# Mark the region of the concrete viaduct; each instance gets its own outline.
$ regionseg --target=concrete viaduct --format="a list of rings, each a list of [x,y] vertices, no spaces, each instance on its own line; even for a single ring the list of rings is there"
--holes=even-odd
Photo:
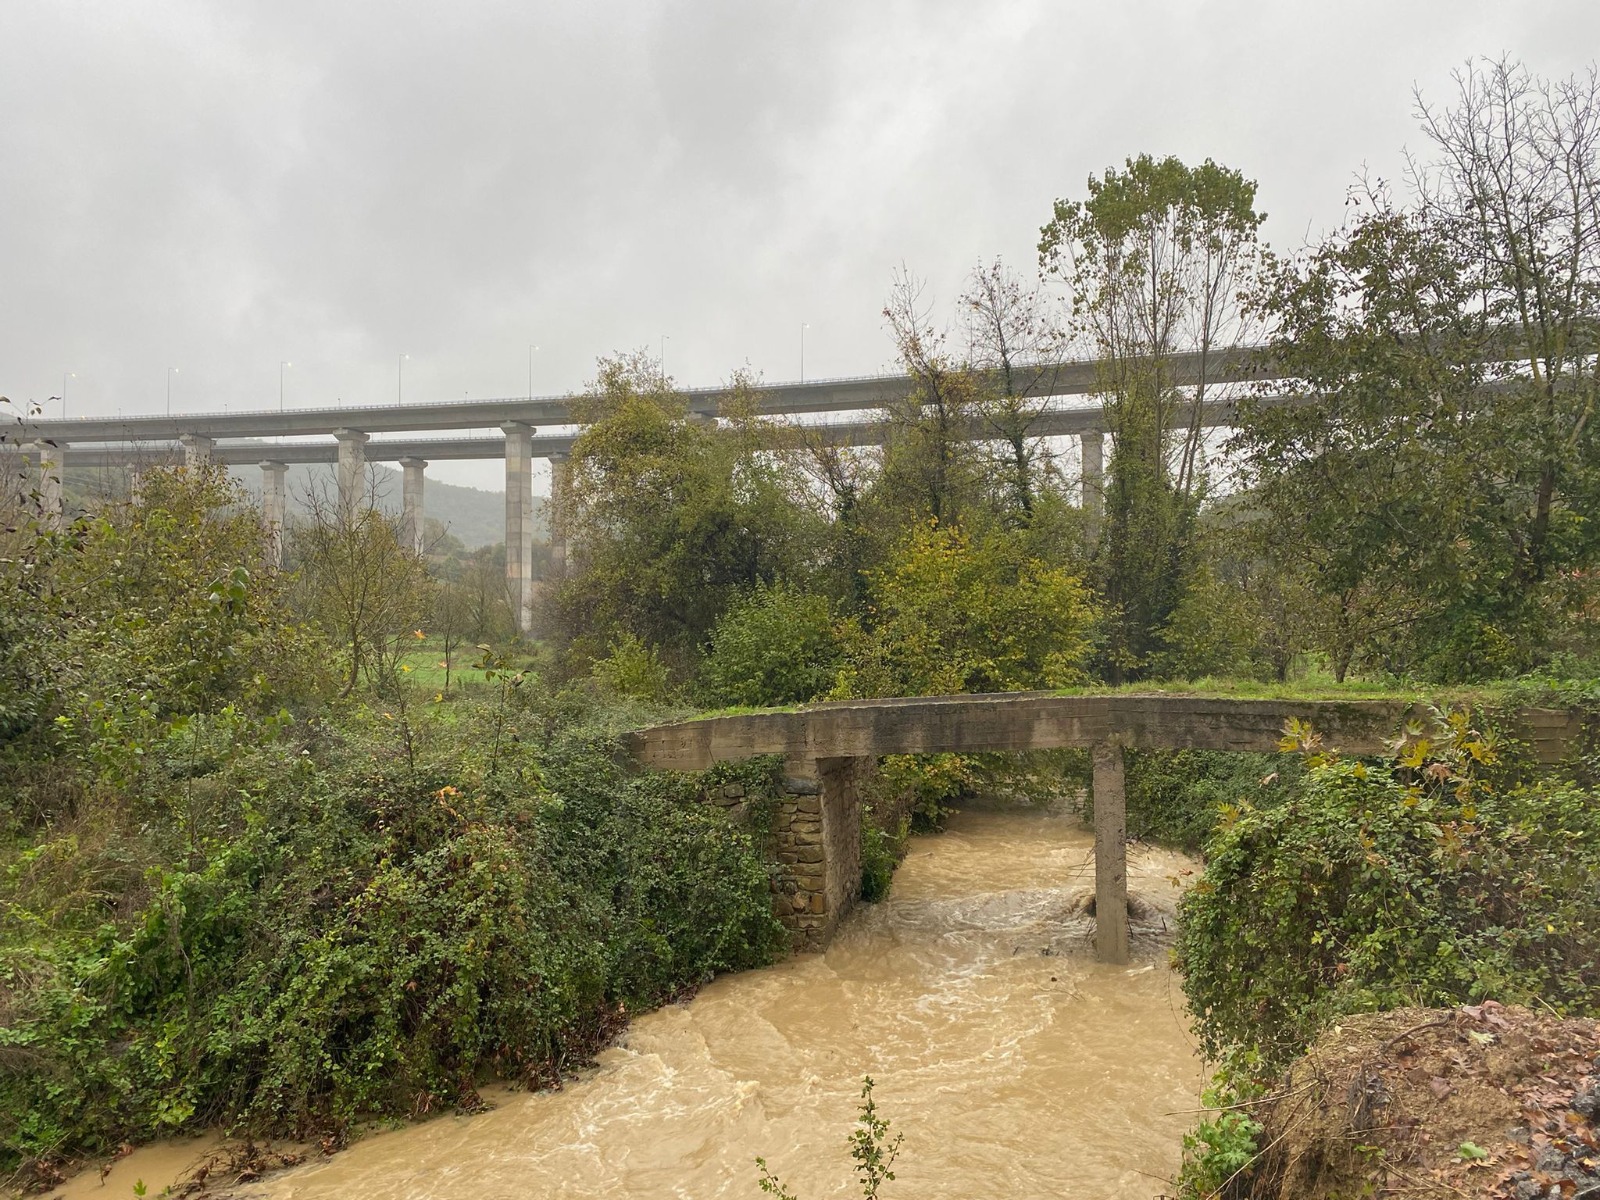
[[[777,818],[779,911],[799,947],[820,950],[858,897],[861,878],[860,780],[880,756],[893,754],[1087,748],[1093,753],[1096,955],[1104,962],[1126,963],[1129,951],[1123,750],[1130,748],[1276,752],[1288,719],[1307,721],[1332,746],[1349,755],[1383,755],[1415,707],[1404,700],[1312,701],[1233,699],[1164,694],[1060,695],[1052,693],[1015,693],[827,703],[794,710],[704,718],[648,728],[626,736],[626,748],[646,768],[703,771],[715,762],[781,754],[785,778]],[[1581,720],[1565,710],[1524,710],[1519,733],[1540,763],[1557,764],[1581,738]]]
[[[424,470],[430,460],[502,458],[505,464],[507,576],[523,629],[530,627],[533,596],[533,459],[550,460],[557,509],[568,478],[568,458],[578,427],[579,397],[557,396],[377,406],[358,406],[189,414],[20,420],[13,437],[39,471],[41,497],[48,516],[59,523],[62,513],[61,475],[63,466],[137,467],[180,458],[184,463],[258,464],[263,473],[263,517],[276,535],[287,517],[285,478],[290,463],[334,464],[341,503],[350,504],[360,491],[368,461],[396,462],[402,469],[402,512],[409,539],[421,548],[424,512]],[[916,384],[905,376],[872,376],[771,385],[761,390],[763,418],[850,415],[807,427],[837,445],[881,444],[885,427],[874,411],[907,398]],[[1077,436],[1081,442],[1085,504],[1098,505],[1105,461],[1103,416],[1098,405],[1045,405],[1029,425],[1028,436]],[[1094,393],[1104,365],[1094,359],[1020,367],[1012,377],[1028,395],[1045,401]],[[1171,359],[1174,383],[1193,384],[1204,374],[1207,385],[1273,378],[1252,349],[1213,351],[1204,361],[1195,353]],[[724,387],[682,391],[691,414],[705,421],[719,418],[729,392]],[[1231,403],[1214,399],[1203,406],[1202,422],[1213,427],[1231,422]],[[999,431],[974,423],[967,434],[975,440],[1000,437]],[[565,555],[558,529],[553,529],[551,550],[558,564]],[[498,429],[499,436],[438,436],[453,431],[480,431]],[[1003,383],[998,372],[988,372],[997,387]],[[262,442],[285,438],[320,440]]]

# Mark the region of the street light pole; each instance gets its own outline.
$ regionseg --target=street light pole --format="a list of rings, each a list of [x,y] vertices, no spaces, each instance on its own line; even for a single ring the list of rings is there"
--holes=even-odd
[[[808,323],[802,323],[800,329],[800,382],[804,384],[805,378],[805,366],[804,362],[805,350],[805,332],[809,327]]]
[[[659,367],[660,385],[664,390],[665,386],[665,344],[670,336],[663,334],[660,337],[660,350]]]
[[[64,419],[67,414],[67,400],[68,380],[75,377],[75,373],[68,372],[64,372],[61,393],[61,400],[62,406],[61,415]]]
[[[409,354],[400,354],[397,359],[397,405],[403,405],[403,363],[409,358]]]
[[[533,395],[533,356],[540,348],[536,345],[528,345],[528,385],[527,398],[531,402]]]
[[[168,367],[167,380],[166,403],[166,414],[170,419],[171,413],[171,404],[172,376],[178,372],[178,368],[174,367]]]
[[[280,413],[285,412],[284,385],[284,375],[285,369],[292,366],[292,362],[286,361],[280,361]]]

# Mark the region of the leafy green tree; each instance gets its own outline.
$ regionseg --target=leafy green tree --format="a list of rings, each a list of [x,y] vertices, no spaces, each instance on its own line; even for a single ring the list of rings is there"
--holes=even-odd
[[[976,428],[980,388],[972,372],[946,347],[947,335],[933,326],[923,283],[908,272],[899,272],[882,313],[902,365],[912,384],[906,396],[884,407],[885,440],[873,502],[888,514],[895,532],[926,518],[951,525],[981,501],[986,473],[982,453],[971,438]]]
[[[1254,673],[1253,655],[1265,632],[1262,617],[1244,591],[1223,576],[1212,564],[1203,561],[1195,570],[1162,633],[1163,648],[1156,663],[1161,675],[1194,678],[1209,676],[1248,676]]]
[[[1112,680],[1137,676],[1148,669],[1160,646],[1160,633],[1181,600],[1191,560],[1194,519],[1207,481],[1202,419],[1216,386],[1237,370],[1219,351],[1247,335],[1249,315],[1236,298],[1263,263],[1254,182],[1209,160],[1194,169],[1171,157],[1158,161],[1145,154],[1088,181],[1087,199],[1058,202],[1039,242],[1040,269],[1063,280],[1070,290],[1077,329],[1105,363],[1099,389],[1115,451],[1110,468],[1098,582],[1107,610],[1104,657]]]
[[[994,502],[1016,523],[1031,523],[1042,491],[1049,484],[1047,444],[1033,431],[1053,384],[1050,362],[1064,350],[1064,330],[1041,286],[1026,286],[1000,259],[974,269],[958,304],[966,339],[966,366],[978,375],[979,394],[975,406],[982,432],[995,439],[984,444],[998,469],[999,486],[992,489]]]
[[[655,648],[626,631],[618,636],[607,656],[594,662],[592,672],[593,680],[610,696],[656,704],[666,703],[672,692],[671,673]]]
[[[1592,599],[1586,582],[1600,552],[1600,534],[1586,517],[1600,497],[1600,449],[1591,417],[1598,397],[1594,355],[1600,319],[1600,210],[1597,190],[1600,101],[1594,76],[1550,85],[1503,61],[1466,71],[1453,108],[1421,111],[1436,157],[1412,163],[1417,202],[1405,208],[1380,189],[1356,197],[1348,225],[1268,277],[1260,302],[1276,326],[1271,352],[1286,375],[1301,381],[1292,407],[1247,402],[1236,441],[1256,503],[1270,519],[1276,540],[1331,607],[1325,644],[1338,674],[1363,661],[1444,678],[1505,675],[1542,662],[1557,634]]]
[[[749,381],[737,381],[729,407],[739,410],[726,427],[692,417],[682,397],[673,392],[654,361],[643,354],[604,360],[587,396],[584,415],[592,420],[573,447],[567,526],[570,550],[567,576],[553,595],[557,626],[579,659],[601,657],[619,634],[626,632],[659,649],[679,674],[684,676],[728,602],[762,583],[786,577],[801,569],[814,532],[813,517],[796,503],[750,419],[757,401]]]
[[[713,703],[727,705],[770,706],[810,701],[828,691],[834,684],[842,661],[832,612],[825,597],[799,591],[787,584],[763,585],[732,603],[712,631],[710,645],[702,667],[702,686]]]
[[[887,696],[1004,691],[1063,686],[1082,678],[1096,612],[1086,588],[1064,568],[1018,554],[1019,538],[995,532],[976,539],[960,529],[930,523],[912,530],[886,565],[872,573],[872,603],[865,617],[846,638],[849,663],[841,678],[840,689],[850,696]]]

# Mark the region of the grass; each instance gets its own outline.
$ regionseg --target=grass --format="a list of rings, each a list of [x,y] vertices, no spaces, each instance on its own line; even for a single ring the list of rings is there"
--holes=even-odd
[[[1209,677],[1196,680],[1168,680],[1115,686],[1095,684],[1057,689],[1054,694],[1064,696],[1165,695],[1236,699],[1254,699],[1317,702],[1383,700],[1407,703],[1431,702],[1436,703],[1504,704],[1561,706],[1572,701],[1552,687],[1540,692],[1524,680],[1470,687],[1444,687],[1388,681],[1350,680],[1341,683],[1324,674],[1314,673],[1288,682]],[[689,714],[677,719],[700,719],[803,711],[808,705],[791,705],[770,707],[731,706]]]
[[[1482,692],[1451,688],[1447,695],[1417,686],[1371,681],[1336,682],[1331,679],[1306,679],[1284,682],[1209,677],[1197,680],[1172,680],[1112,686],[1099,684],[1058,689],[1056,695],[1071,696],[1137,694],[1141,695],[1162,694],[1220,698],[1322,701],[1377,699],[1413,702],[1431,698],[1476,699]]]
[[[433,638],[420,640],[402,659],[401,668],[409,681],[421,687],[443,691],[446,685],[445,654],[441,644]],[[450,658],[452,664],[448,673],[449,687],[453,690],[459,686],[477,686],[486,683],[484,672],[472,666],[480,656],[476,647],[469,644],[457,646]]]

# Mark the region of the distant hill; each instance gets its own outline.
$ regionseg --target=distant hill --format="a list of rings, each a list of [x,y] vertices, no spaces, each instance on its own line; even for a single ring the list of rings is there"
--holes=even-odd
[[[428,478],[424,490],[425,516],[442,524],[469,549],[504,542],[505,494],[444,483]],[[292,465],[285,479],[291,511],[305,512],[304,500],[313,486],[331,487],[333,476],[331,466]],[[387,511],[399,513],[401,505],[401,471],[384,464],[372,464],[378,483],[378,502]],[[259,497],[261,488],[260,470],[240,466],[231,471],[251,494]],[[534,496],[535,541],[547,540],[546,497]]]

